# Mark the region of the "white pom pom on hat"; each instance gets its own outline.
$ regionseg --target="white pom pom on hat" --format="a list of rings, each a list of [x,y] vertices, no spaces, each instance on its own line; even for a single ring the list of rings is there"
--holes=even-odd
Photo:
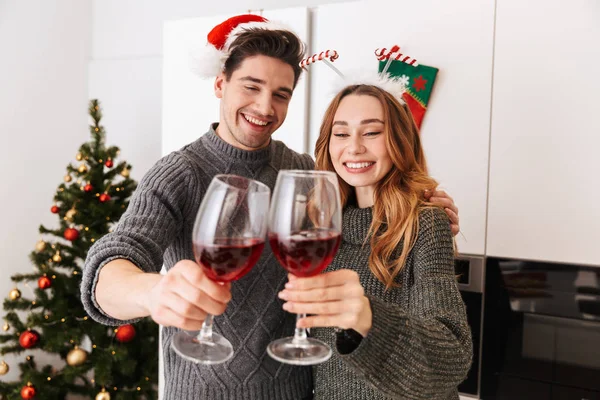
[[[189,52],[189,62],[190,70],[196,75],[203,78],[209,78],[218,76],[223,70],[224,65],[229,55],[229,49],[234,40],[244,31],[253,29],[282,30],[292,31],[287,26],[272,22],[261,16],[252,14],[244,14],[232,17],[215,26],[207,35],[208,43],[202,48],[195,50]]]
[[[207,44],[208,45],[190,50],[188,56],[189,70],[195,75],[202,78],[209,78],[218,76],[222,71],[226,59],[226,55],[221,51],[216,49],[214,46]]]

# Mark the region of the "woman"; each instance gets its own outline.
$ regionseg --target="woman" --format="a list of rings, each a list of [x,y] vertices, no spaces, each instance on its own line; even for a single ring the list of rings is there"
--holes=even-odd
[[[325,273],[311,278],[292,277],[280,295],[287,311],[313,315],[299,321],[299,326],[313,328],[310,333],[333,346],[334,356],[327,362],[313,367],[315,399],[458,399],[457,386],[468,373],[472,356],[472,343],[464,306],[456,282],[453,266],[454,240],[445,211],[422,199],[424,191],[434,191],[437,184],[427,173],[426,163],[416,126],[406,105],[384,89],[369,85],[353,85],[345,88],[334,98],[325,114],[315,152],[317,169],[335,171],[338,176],[344,209],[342,243],[336,257]]]

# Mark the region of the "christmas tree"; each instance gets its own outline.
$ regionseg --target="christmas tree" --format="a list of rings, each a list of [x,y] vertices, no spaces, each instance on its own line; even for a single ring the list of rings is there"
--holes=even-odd
[[[108,232],[125,211],[137,183],[129,177],[131,166],[125,162],[117,162],[118,148],[105,146],[105,132],[100,122],[102,116],[98,101],[92,100],[88,109],[93,122],[90,128],[92,140],[82,145],[76,155],[77,162],[68,164],[64,181],[58,188],[50,211],[58,216],[58,227],[52,230],[40,225],[41,239],[30,256],[34,266],[33,273],[12,276],[15,287],[4,302],[5,320],[0,340],[0,354],[24,354],[23,360],[20,364],[20,382],[3,382],[0,376],[0,400],[24,399],[49,400],[65,399],[70,393],[97,400],[122,399],[157,399],[158,361],[158,327],[151,319],[145,319],[135,324],[111,328],[96,323],[87,316],[80,301],[80,286],[82,267],[90,246],[99,238]],[[33,349],[58,355],[62,360],[61,365],[37,366],[32,353]],[[0,358],[0,375],[5,375],[12,366]]]

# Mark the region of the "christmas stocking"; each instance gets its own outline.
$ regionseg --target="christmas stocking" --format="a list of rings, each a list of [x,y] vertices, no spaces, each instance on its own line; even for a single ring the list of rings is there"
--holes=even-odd
[[[420,128],[427,107],[438,70],[437,68],[432,67],[419,64],[415,66],[402,61],[392,60],[387,71],[389,75],[403,80],[406,85],[406,91],[403,96],[412,113],[414,119],[418,128]],[[382,60],[379,65],[379,73],[383,70],[389,60]]]

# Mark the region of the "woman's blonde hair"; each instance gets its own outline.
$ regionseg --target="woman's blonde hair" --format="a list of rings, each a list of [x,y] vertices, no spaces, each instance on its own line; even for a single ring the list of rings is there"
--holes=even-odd
[[[316,169],[335,171],[329,152],[329,144],[335,114],[342,99],[349,95],[366,95],[378,99],[382,106],[384,114],[384,132],[387,147],[393,166],[389,172],[377,184],[374,197],[373,219],[369,229],[371,250],[369,258],[369,267],[376,277],[389,288],[397,285],[393,282],[404,266],[408,255],[417,239],[419,224],[419,213],[421,209],[432,205],[423,199],[424,190],[434,190],[438,183],[428,175],[426,162],[417,127],[407,106],[402,104],[389,93],[377,87],[369,85],[353,85],[345,88],[333,99],[325,113],[315,151]],[[349,200],[354,194],[353,188],[338,176],[341,194],[342,206],[346,206]],[[395,251],[402,241],[402,247],[399,257]]]

